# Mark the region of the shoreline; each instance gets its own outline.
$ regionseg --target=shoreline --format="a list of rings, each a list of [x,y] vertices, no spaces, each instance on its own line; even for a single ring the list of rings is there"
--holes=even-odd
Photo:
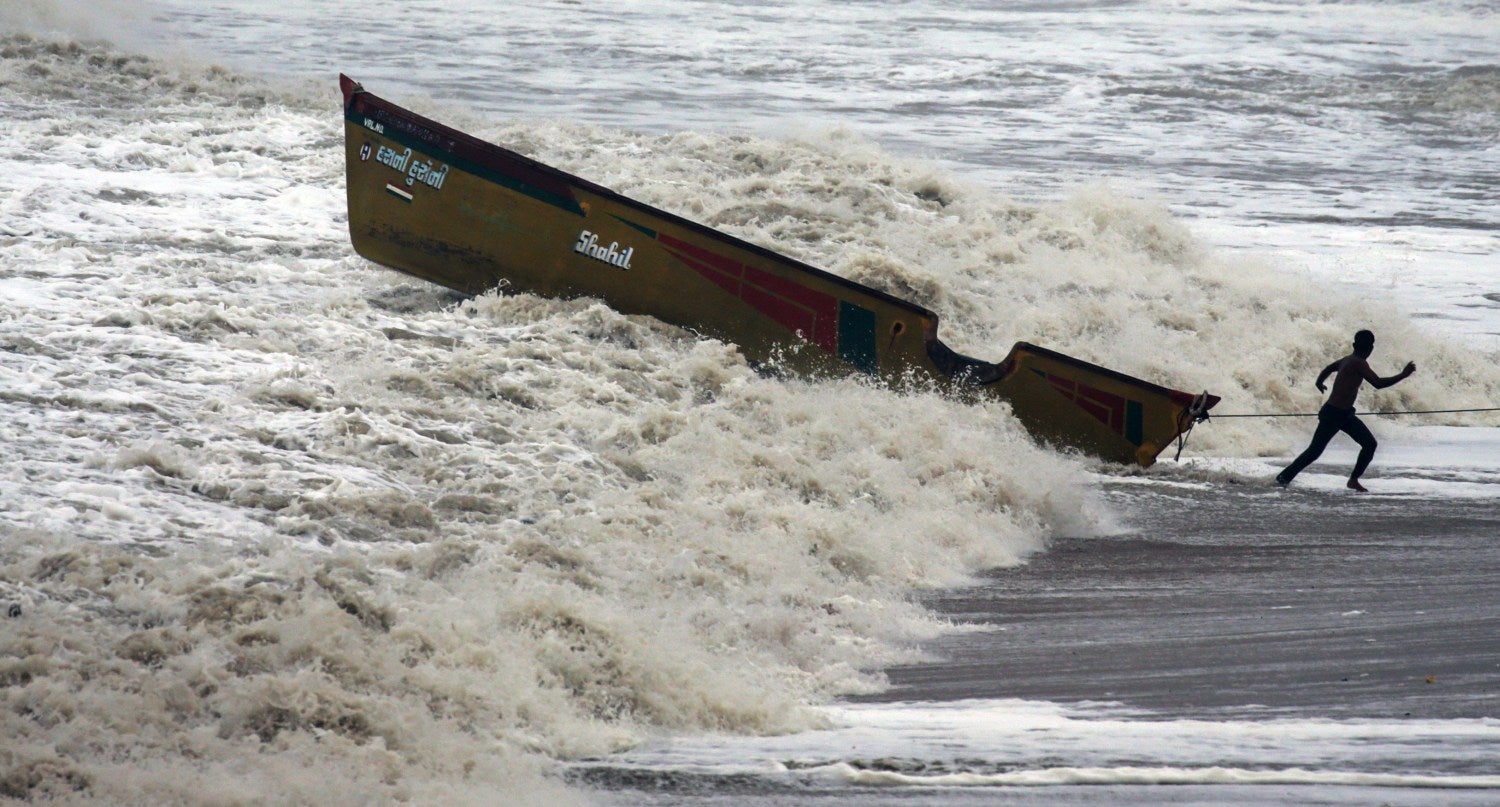
[[[1058,539],[1022,566],[988,572],[974,586],[922,596],[923,605],[959,624],[993,627],[943,636],[926,647],[939,661],[891,668],[889,690],[851,702],[1006,697],[1064,702],[1115,701],[1168,716],[1263,717],[1290,714],[1335,717],[1452,719],[1500,716],[1500,599],[1492,595],[1500,574],[1499,475],[1485,463],[1500,443],[1500,428],[1417,427],[1383,445],[1367,478],[1373,493],[1356,495],[1341,488],[1355,448],[1342,438],[1285,491],[1243,471],[1263,463],[1267,480],[1281,461],[1234,461],[1230,481],[1202,482],[1193,465],[1148,478],[1102,479],[1108,500],[1118,507],[1127,531],[1112,537]]]

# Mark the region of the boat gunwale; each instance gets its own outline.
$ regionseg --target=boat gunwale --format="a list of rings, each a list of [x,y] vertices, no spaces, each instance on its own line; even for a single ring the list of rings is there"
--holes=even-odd
[[[1016,351],[1024,350],[1035,353],[1047,358],[1086,368],[1117,381],[1124,382],[1167,397],[1177,403],[1184,405],[1192,404],[1196,397],[1192,393],[1164,386],[1135,376],[1024,341],[1018,341],[1005,361],[1010,361]],[[1220,396],[1208,394],[1206,408],[1210,408],[1220,402]]]

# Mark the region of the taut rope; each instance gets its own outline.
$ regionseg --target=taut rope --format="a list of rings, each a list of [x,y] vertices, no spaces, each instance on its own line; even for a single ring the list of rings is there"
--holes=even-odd
[[[1407,410],[1387,412],[1366,411],[1358,413],[1362,416],[1387,416],[1425,414],[1480,412],[1500,411],[1500,407],[1452,409],[1432,410]],[[1315,417],[1318,413],[1256,413],[1234,414],[1205,413],[1205,419],[1222,418],[1271,417]]]
[[[1175,460],[1180,461],[1180,456],[1194,427],[1199,422],[1217,418],[1268,418],[1291,417],[1316,417],[1318,413],[1248,413],[1212,414],[1202,407],[1207,393],[1197,398],[1189,409],[1184,410],[1177,440],[1177,450]],[[1387,412],[1362,412],[1361,415],[1378,416],[1488,412],[1500,411],[1500,407],[1448,409],[1436,410],[1406,410]]]

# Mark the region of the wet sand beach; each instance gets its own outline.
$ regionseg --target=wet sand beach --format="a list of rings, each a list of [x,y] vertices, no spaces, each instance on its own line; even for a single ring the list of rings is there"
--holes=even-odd
[[[1117,538],[1060,540],[1025,566],[990,572],[980,586],[935,594],[930,606],[960,622],[990,625],[994,629],[945,637],[931,648],[942,660],[891,670],[892,687],[882,698],[935,700],[1008,697],[1062,701],[1114,701],[1179,718],[1295,714],[1347,718],[1468,718],[1494,716],[1500,708],[1500,512],[1494,501],[1350,494],[1217,484],[1168,491],[1112,490],[1135,530]]]

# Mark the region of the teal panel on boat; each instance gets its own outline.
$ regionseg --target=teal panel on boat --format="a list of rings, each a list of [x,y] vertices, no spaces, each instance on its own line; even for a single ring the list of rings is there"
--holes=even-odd
[[[1143,430],[1143,406],[1141,402],[1133,400],[1126,400],[1125,437],[1130,443],[1139,446],[1144,441]]]
[[[841,300],[839,305],[838,328],[838,352],[841,359],[865,373],[874,374],[879,368],[875,332],[876,318],[874,312],[860,306]]]

